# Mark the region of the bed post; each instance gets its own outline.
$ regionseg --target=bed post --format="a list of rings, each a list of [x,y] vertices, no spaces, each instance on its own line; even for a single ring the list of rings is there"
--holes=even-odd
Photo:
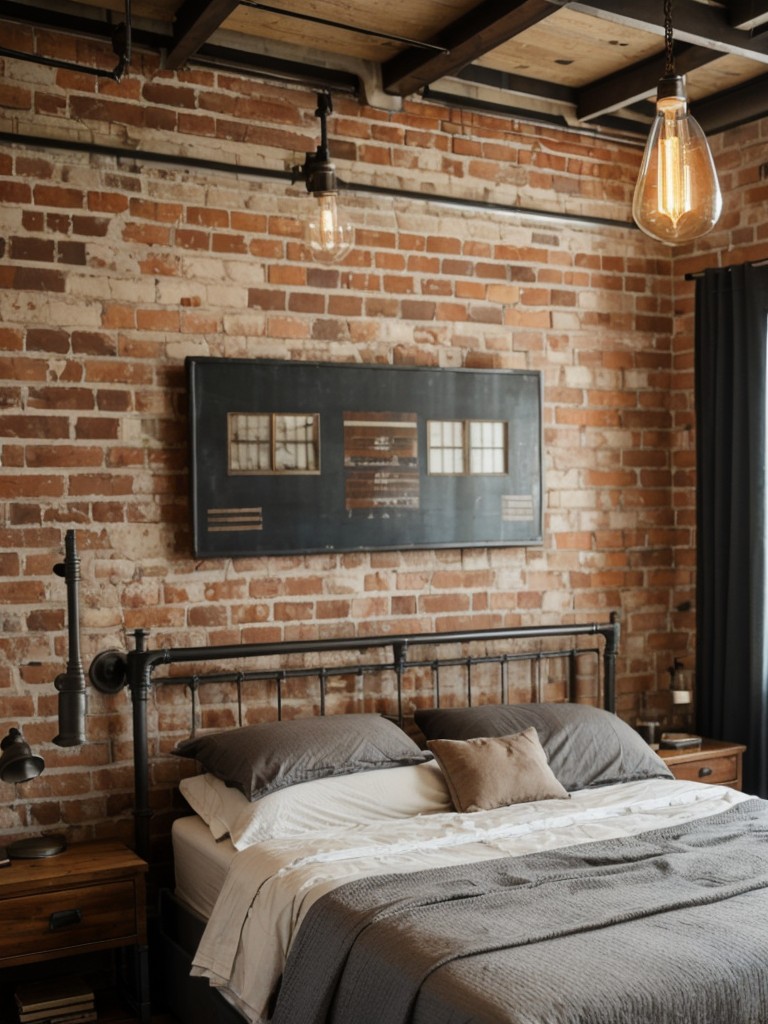
[[[151,662],[142,656],[146,651],[147,631],[137,628],[134,632],[135,648],[127,654],[127,680],[131,695],[133,716],[134,776],[135,803],[134,810],[134,833],[136,853],[144,860],[149,861],[149,821],[151,814],[149,795],[149,763],[147,706],[151,683]]]
[[[621,630],[619,613],[614,611],[610,615],[611,626],[604,631],[605,644],[603,657],[604,661],[604,692],[603,705],[605,709],[614,713],[616,712],[616,662]]]
[[[404,674],[407,662],[407,641],[401,641],[393,643],[393,654],[396,677],[397,689],[398,723],[402,728],[404,723],[403,708],[403,688]]]

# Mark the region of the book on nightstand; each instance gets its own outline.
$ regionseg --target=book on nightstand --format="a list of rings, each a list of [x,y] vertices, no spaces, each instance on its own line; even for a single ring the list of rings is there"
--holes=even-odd
[[[97,1019],[93,989],[82,979],[74,977],[33,983],[20,987],[14,994],[21,1024],[84,1024]]]
[[[702,742],[702,737],[698,735],[679,732],[666,732],[661,735],[660,742],[662,748],[671,749],[687,749],[700,747]]]
[[[87,1024],[98,1019],[96,1011],[92,1005],[90,1009],[77,1009],[73,1012],[73,1006],[66,1007],[66,1012],[57,1010],[49,1011],[42,1011],[42,1014],[27,1015],[20,1012],[19,1017],[20,1022],[30,1022],[30,1024]]]

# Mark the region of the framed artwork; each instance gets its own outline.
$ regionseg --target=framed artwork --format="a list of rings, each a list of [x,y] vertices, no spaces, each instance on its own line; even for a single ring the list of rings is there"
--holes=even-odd
[[[539,373],[192,357],[186,361],[190,413],[191,497],[194,551],[196,557],[242,557],[264,554],[414,548],[533,545],[542,541],[541,377]]]

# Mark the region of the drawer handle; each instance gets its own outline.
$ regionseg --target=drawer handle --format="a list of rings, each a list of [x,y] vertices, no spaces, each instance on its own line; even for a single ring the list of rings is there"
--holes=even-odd
[[[699,769],[698,776],[702,778],[706,777],[712,774],[713,769],[708,766],[704,766]]]
[[[67,910],[55,912],[50,915],[49,922],[49,931],[55,931],[79,924],[82,920],[82,913],[79,909],[76,908]]]

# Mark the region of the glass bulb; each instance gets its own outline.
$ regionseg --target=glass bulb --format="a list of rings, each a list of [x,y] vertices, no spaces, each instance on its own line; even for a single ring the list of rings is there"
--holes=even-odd
[[[349,251],[352,245],[352,228],[350,224],[340,222],[336,192],[315,193],[318,204],[307,224],[306,239],[313,258],[325,262],[334,262],[344,257]]]
[[[684,95],[660,96],[657,101],[657,114],[647,142],[633,200],[633,217],[638,226],[648,235],[671,245],[682,244],[703,236],[715,226],[722,210],[722,198],[713,159],[704,133],[694,118],[687,113],[687,102]]]

